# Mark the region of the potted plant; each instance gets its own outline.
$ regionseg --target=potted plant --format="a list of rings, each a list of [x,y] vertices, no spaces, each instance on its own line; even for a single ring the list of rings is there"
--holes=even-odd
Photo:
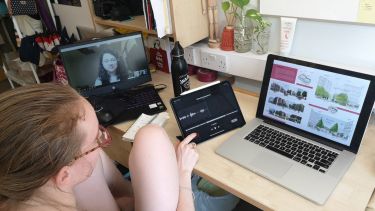
[[[245,11],[245,7],[250,3],[250,0],[225,0],[221,6],[226,18],[227,24],[224,29],[222,39],[222,44],[221,48],[224,50],[234,50],[238,52],[245,52],[250,50],[251,46],[251,32],[247,17],[246,16],[249,10]],[[226,36],[230,36],[231,40],[225,42]]]
[[[267,53],[269,46],[270,29],[271,23],[263,19],[261,15],[258,11],[254,9],[251,9],[246,12],[246,17],[250,18],[253,22],[254,28],[253,27],[252,40],[252,45],[251,49],[253,53],[259,54],[263,54]]]

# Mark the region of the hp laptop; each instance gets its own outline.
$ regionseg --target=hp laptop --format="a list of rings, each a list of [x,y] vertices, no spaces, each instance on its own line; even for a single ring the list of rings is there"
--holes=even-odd
[[[141,113],[154,114],[166,110],[166,108],[160,97],[152,85],[146,86],[144,84],[151,81],[151,77],[141,33],[130,33],[130,34],[115,36],[61,46],[59,50],[69,82],[69,85],[76,89],[80,94],[88,99],[93,106],[95,110],[100,123],[105,126],[123,121],[137,118]]]
[[[216,153],[277,183],[319,204],[324,204],[355,158],[365,131],[374,102],[375,94],[375,77],[373,76],[300,60],[273,55],[269,55],[267,59],[263,82],[257,110],[256,118],[249,122],[234,135],[217,149]]]

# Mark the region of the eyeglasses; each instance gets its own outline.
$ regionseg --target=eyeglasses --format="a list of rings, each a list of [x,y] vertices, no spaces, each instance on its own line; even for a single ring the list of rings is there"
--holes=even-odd
[[[107,129],[104,127],[100,125],[99,126],[99,135],[96,139],[98,146],[95,147],[83,153],[78,156],[74,157],[74,160],[76,160],[84,156],[85,156],[99,148],[103,148],[107,147],[111,144],[112,140],[112,138]]]

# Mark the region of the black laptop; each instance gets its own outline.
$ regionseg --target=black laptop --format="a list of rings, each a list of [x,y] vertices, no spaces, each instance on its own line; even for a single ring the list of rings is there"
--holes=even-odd
[[[141,113],[150,114],[154,114],[166,110],[165,106],[153,85],[144,84],[151,81],[151,75],[148,66],[142,35],[141,33],[130,33],[132,34],[121,35],[61,46],[59,50],[69,82],[69,85],[79,91],[82,96],[86,97],[93,106],[97,114],[100,123],[106,126],[112,124],[132,119],[136,119]]]

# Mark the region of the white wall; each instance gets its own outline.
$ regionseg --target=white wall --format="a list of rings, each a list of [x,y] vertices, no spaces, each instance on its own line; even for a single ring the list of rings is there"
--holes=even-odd
[[[325,64],[332,65],[370,74],[375,75],[375,25],[370,25],[341,22],[323,21],[308,19],[298,19],[292,48],[290,56]],[[228,64],[229,73],[239,76],[256,80],[262,80],[266,56],[255,56],[250,52],[241,54],[239,53],[228,53],[224,52],[228,57],[229,66]],[[279,49],[280,23],[280,18],[275,16],[265,16],[272,24],[270,42],[270,52],[277,53]],[[226,23],[225,17],[221,9],[221,0],[218,1],[219,21],[219,29],[222,30]],[[256,8],[257,2],[252,1],[250,7]],[[219,49],[217,53],[222,54]]]

